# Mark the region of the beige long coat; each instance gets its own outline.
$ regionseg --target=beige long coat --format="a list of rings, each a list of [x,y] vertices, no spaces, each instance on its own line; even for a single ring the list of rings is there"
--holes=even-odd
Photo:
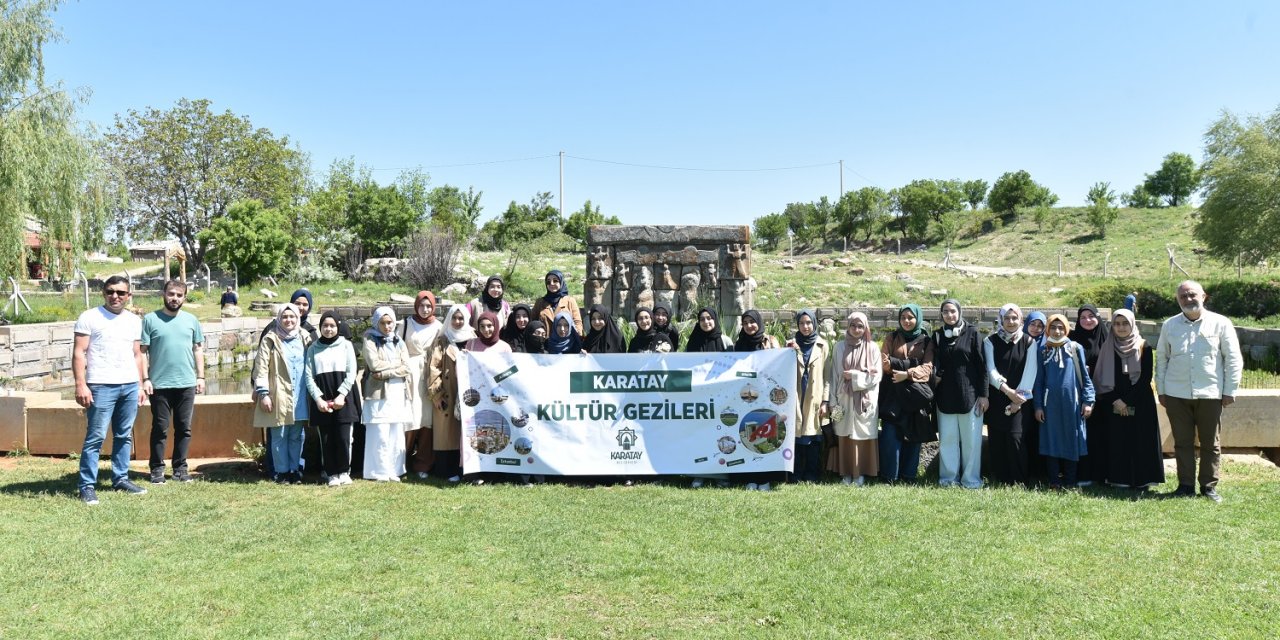
[[[263,412],[260,402],[255,405],[253,424],[254,428],[267,428],[294,423],[295,390],[283,351],[283,341],[275,331],[268,331],[259,342],[253,370],[255,376],[253,382],[255,389],[265,388],[271,400],[273,412]],[[309,333],[300,329],[299,334],[305,348],[311,341]]]
[[[432,433],[433,439],[433,449],[437,451],[448,451],[461,449],[461,420],[456,417],[457,405],[460,400],[458,388],[457,365],[459,349],[446,338],[442,331],[432,348],[428,368],[428,392],[432,401],[433,423]]]
[[[821,406],[828,398],[828,379],[827,368],[830,357],[830,346],[824,338],[818,337],[812,349],[807,369],[809,382],[803,394],[797,398],[798,423],[796,427],[796,437],[820,435],[822,421],[819,417]],[[802,352],[796,347],[795,352],[797,367],[797,383],[796,387],[798,394],[806,369]]]

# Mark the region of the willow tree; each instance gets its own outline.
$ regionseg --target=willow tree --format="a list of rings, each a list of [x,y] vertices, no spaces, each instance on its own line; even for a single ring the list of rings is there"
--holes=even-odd
[[[44,44],[60,37],[50,15],[59,3],[55,0],[0,0],[0,275],[22,275],[28,255],[24,238],[27,219],[40,223],[44,252],[66,246],[66,259],[82,252],[86,244],[101,243],[108,208],[101,180],[101,163],[87,135],[80,128],[76,112],[79,100],[56,83],[46,83],[42,49]],[[57,260],[52,256],[41,256],[65,275],[74,267],[70,259]]]

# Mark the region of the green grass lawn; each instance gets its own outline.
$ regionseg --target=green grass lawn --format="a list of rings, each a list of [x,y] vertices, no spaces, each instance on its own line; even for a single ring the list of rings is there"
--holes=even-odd
[[[75,461],[23,458],[0,461],[0,638],[560,638],[1173,637],[1265,638],[1280,628],[1280,473],[1273,467],[1227,462],[1220,506],[1203,499],[1132,499],[1122,492],[1054,493],[1007,489],[969,491],[928,487],[787,486],[773,493],[653,486],[598,488],[499,485],[448,487],[426,483],[283,487],[256,481],[245,461],[206,466],[202,482],[158,486],[138,497],[102,491],[102,505],[87,508],[72,496]]]

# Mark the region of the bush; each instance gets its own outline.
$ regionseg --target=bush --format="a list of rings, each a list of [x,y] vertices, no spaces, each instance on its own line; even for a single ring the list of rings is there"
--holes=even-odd
[[[1169,317],[1180,312],[1174,296],[1173,285],[1170,286],[1168,291],[1157,291],[1145,285],[1138,284],[1131,281],[1116,280],[1107,282],[1079,291],[1074,304],[1081,305],[1088,303],[1115,309],[1122,308],[1124,298],[1131,292],[1138,291],[1137,302],[1140,317],[1157,319]]]
[[[405,244],[403,255],[406,259],[401,271],[401,280],[419,289],[428,290],[437,290],[453,281],[454,269],[458,262],[462,248],[462,243],[457,237],[447,230],[433,228],[413,234]]]
[[[1232,280],[1215,283],[1202,283],[1208,295],[1207,308],[1227,316],[1260,320],[1280,313],[1280,282],[1249,282]],[[1076,300],[1077,304],[1092,303],[1106,307],[1119,308],[1125,296],[1132,291],[1138,291],[1138,307],[1143,318],[1163,318],[1172,316],[1180,312],[1175,297],[1175,283],[1170,282],[1164,289],[1158,291],[1143,285],[1118,280],[1101,284],[1081,291]]]

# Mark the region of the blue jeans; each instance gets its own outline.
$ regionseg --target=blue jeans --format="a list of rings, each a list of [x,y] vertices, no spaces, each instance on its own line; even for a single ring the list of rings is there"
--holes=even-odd
[[[299,470],[303,439],[303,428],[305,423],[299,422],[270,428],[270,441],[273,469],[276,474],[291,473]]]
[[[122,384],[88,384],[92,397],[92,404],[86,409],[87,429],[79,463],[80,488],[96,485],[100,454],[109,424],[112,432],[112,447],[111,460],[113,485],[127,479],[132,445],[132,428],[137,414],[139,383]]]
[[[944,486],[953,486],[960,483],[964,488],[977,489],[982,487],[981,468],[982,428],[984,419],[971,411],[961,414],[950,414],[938,412],[939,448],[939,485]]]
[[[916,480],[920,462],[921,444],[906,442],[900,439],[898,426],[886,421],[881,421],[881,431],[878,441],[880,471],[879,476],[882,480],[894,481],[900,478],[904,480]]]

